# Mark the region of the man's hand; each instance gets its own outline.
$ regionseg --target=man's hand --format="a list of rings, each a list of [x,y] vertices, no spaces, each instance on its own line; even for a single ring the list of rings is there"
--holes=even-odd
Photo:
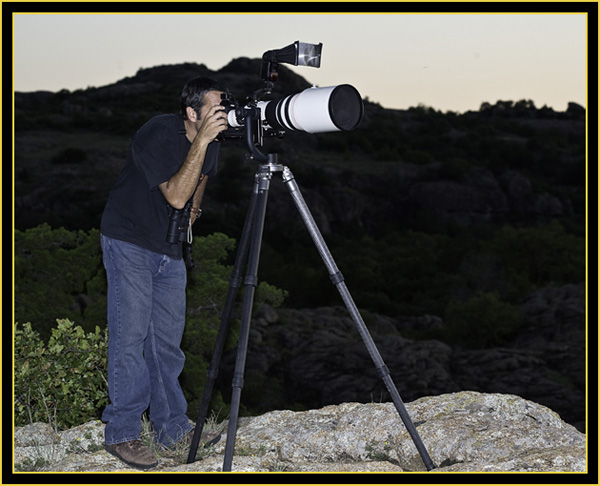
[[[196,142],[196,138],[201,137],[205,144],[216,140],[219,133],[228,128],[227,114],[226,114],[225,109],[221,104],[217,104],[210,107],[202,120],[197,133],[193,140]]]

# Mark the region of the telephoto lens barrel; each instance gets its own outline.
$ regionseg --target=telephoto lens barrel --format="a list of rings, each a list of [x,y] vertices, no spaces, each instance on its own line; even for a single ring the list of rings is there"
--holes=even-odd
[[[313,133],[336,131],[348,131],[356,129],[362,119],[364,110],[362,99],[358,91],[352,85],[345,84],[341,85],[321,88],[309,88],[301,92],[278,100],[262,101],[258,103],[263,121],[271,128],[281,130],[295,130]]]
[[[169,217],[169,223],[166,240],[169,243],[173,244],[182,241],[181,238],[182,229],[180,226],[180,221],[183,211],[172,208]]]

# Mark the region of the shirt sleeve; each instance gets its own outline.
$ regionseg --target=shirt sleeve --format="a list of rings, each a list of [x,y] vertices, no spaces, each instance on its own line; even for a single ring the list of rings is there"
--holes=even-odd
[[[218,158],[220,147],[220,142],[214,141],[208,145],[208,148],[206,153],[202,171],[204,175],[211,177],[215,176],[217,172]]]
[[[134,138],[132,148],[134,162],[144,175],[148,184],[150,190],[157,188],[159,184],[168,181],[177,171],[182,163],[179,159],[178,135],[177,131],[172,130],[169,126],[157,120],[151,120],[140,129]]]

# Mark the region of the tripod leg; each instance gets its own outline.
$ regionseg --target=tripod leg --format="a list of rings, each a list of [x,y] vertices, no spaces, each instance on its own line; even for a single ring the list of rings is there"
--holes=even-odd
[[[241,276],[248,252],[251,233],[251,225],[253,221],[258,191],[258,184],[255,184],[246,217],[230,281],[229,289],[221,319],[212,359],[208,371],[207,378],[191,445],[187,461],[188,464],[194,462],[204,425],[206,419],[215,381],[218,375],[221,358],[228,332],[231,312],[239,289],[242,282]]]
[[[427,469],[431,470],[435,467],[414,425],[390,376],[389,371],[382,358],[356,306],[344,282],[343,277],[336,264],[307,206],[291,171],[286,166],[283,170],[283,178],[320,255],[328,269],[331,280],[338,290],[363,340],[380,376],[384,382],[391,396],[396,408],[414,443]]]
[[[231,471],[237,428],[240,402],[249,337],[250,323],[255,292],[258,282],[257,275],[262,238],[271,174],[260,171],[257,175],[258,193],[252,228],[252,236],[248,258],[248,265],[244,285],[244,295],[240,333],[232,386],[232,396],[225,454],[223,467],[223,471]]]

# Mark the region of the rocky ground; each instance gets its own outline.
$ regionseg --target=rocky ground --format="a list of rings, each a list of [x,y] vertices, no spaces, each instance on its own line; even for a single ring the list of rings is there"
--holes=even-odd
[[[422,398],[405,405],[435,467],[431,472],[427,472],[423,461],[392,403],[346,403],[303,412],[273,411],[260,416],[240,419],[237,431],[232,472],[368,472],[437,474],[451,472],[561,472],[584,473],[587,467],[586,436],[561,420],[557,414],[545,407],[513,395],[460,392]],[[55,432],[47,424],[34,424],[15,430],[15,471],[20,472],[135,472],[103,449],[103,424],[97,420],[63,432]],[[217,473],[222,471],[227,434],[225,430],[221,441],[193,464],[185,464],[187,456],[174,457],[160,456],[158,467],[148,472],[189,472]]]

